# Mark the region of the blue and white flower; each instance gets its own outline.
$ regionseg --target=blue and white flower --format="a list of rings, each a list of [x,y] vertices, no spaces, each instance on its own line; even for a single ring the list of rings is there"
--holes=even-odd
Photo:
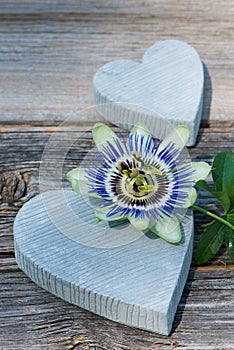
[[[210,170],[210,166],[204,162],[192,162],[185,155],[183,150],[189,136],[189,129],[185,126],[176,127],[163,141],[153,139],[149,131],[144,124],[140,123],[135,126],[129,134],[126,143],[122,140],[107,126],[98,122],[93,128],[93,139],[102,157],[101,163],[88,169],[80,168],[71,170],[67,176],[74,190],[78,193],[102,199],[102,205],[96,209],[95,214],[99,220],[113,221],[127,218],[134,227],[139,230],[150,230],[170,243],[178,243],[181,239],[181,232],[178,213],[182,209],[186,209],[196,201],[196,191],[193,187],[197,181],[206,178]]]

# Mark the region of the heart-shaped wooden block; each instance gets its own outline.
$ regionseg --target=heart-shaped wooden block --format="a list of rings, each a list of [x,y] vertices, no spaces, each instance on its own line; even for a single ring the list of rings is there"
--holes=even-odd
[[[101,67],[96,73],[93,80],[94,92],[94,100],[97,110],[108,120],[113,123],[129,130],[135,124],[139,121],[143,121],[157,138],[163,138],[170,128],[179,125],[187,125],[190,129],[191,134],[187,146],[191,146],[195,144],[201,117],[202,110],[204,77],[203,66],[199,57],[194,48],[184,42],[176,40],[158,41],[146,51],[141,63],[128,60],[119,60],[110,62]]]
[[[21,269],[36,283],[50,292],[67,301],[117,322],[166,335],[170,333],[174,317],[187,277],[191,261],[193,244],[193,216],[191,212],[185,217],[182,225],[183,239],[181,244],[174,245],[166,242],[154,235],[134,230],[127,220],[117,223],[98,222],[95,218],[93,208],[84,201],[82,197],[71,191],[54,190],[42,194],[29,201],[19,212],[15,220],[14,229],[16,260]]]

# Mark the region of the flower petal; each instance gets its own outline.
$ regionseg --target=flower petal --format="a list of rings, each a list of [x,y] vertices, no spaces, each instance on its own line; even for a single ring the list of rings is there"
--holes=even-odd
[[[70,182],[72,186],[72,189],[79,194],[87,196],[99,198],[96,193],[89,193],[90,189],[87,182],[86,175],[87,177],[86,169],[84,168],[77,168],[72,170],[67,173],[67,178]]]
[[[172,132],[168,134],[160,144],[158,148],[158,153],[159,153],[165,149],[170,143],[173,143],[175,148],[179,150],[182,150],[186,144],[189,138],[190,132],[189,128],[187,126],[181,125],[182,126],[178,126],[172,130]]]
[[[168,242],[173,243],[179,243],[181,240],[182,236],[181,231],[180,224],[178,220],[175,216],[171,216],[173,217],[162,219],[164,220],[157,221],[155,225],[150,228],[151,231]]]
[[[102,221],[110,221],[123,220],[127,219],[127,217],[123,217],[120,213],[117,213],[111,216],[108,216],[107,213],[109,212],[109,208],[107,211],[107,208],[99,208],[95,210],[95,215],[98,220]]]
[[[188,208],[194,204],[197,198],[197,192],[195,188],[192,188],[189,193],[189,194],[188,198],[187,198],[185,203],[180,207],[182,208]]]
[[[145,151],[150,152],[154,147],[154,142],[152,138],[152,134],[150,132],[147,128],[145,124],[141,122],[140,122],[136,124],[131,131],[130,134],[135,142],[137,141],[139,150],[141,149],[146,156]]]
[[[150,221],[149,218],[146,217],[142,218],[128,215],[130,216],[128,218],[130,222],[137,230],[144,230],[148,228],[149,226]]]
[[[151,135],[150,131],[149,131],[144,123],[140,122],[136,124],[133,128],[130,133],[132,135],[136,134],[136,133],[141,135],[145,137],[145,139],[147,139],[149,135],[150,137]]]
[[[194,171],[193,176],[193,180],[196,182],[200,180],[205,180],[207,177],[211,169],[211,166],[205,162],[192,162],[192,167]]]
[[[102,123],[96,123],[93,128],[92,131],[93,139],[99,151],[102,152],[103,150],[103,146],[105,146],[106,145],[108,141],[112,143],[114,139],[119,139],[118,137],[109,127]]]

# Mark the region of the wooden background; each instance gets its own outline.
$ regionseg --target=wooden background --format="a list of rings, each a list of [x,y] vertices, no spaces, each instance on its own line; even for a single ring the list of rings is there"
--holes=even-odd
[[[127,59],[140,60],[145,50],[157,40],[174,38],[186,41],[196,48],[205,66],[205,97],[202,122],[196,147],[190,149],[191,158],[211,162],[216,153],[225,149],[234,149],[234,2],[230,0],[212,0],[110,1],[74,1],[45,1],[0,1],[0,145],[1,149],[0,156],[0,295],[0,350],[39,349],[114,350],[198,349],[202,350],[234,349],[234,266],[223,251],[208,264],[198,268],[192,264],[188,280],[176,315],[172,333],[168,338],[114,323],[62,301],[38,287],[19,270],[14,260],[13,235],[13,222],[19,208],[39,191],[38,171],[43,150],[50,136],[68,116],[77,116],[74,126],[61,125],[60,132],[68,136],[75,128],[80,136],[64,162],[64,174],[81,161],[87,151],[93,147],[90,130],[93,122],[102,119],[93,111],[79,113],[83,108],[92,106],[92,76],[102,64],[115,59]],[[200,192],[199,204],[212,210],[220,210],[213,198],[207,196],[204,192]],[[201,214],[195,214],[195,245],[202,231],[200,225],[206,220]]]

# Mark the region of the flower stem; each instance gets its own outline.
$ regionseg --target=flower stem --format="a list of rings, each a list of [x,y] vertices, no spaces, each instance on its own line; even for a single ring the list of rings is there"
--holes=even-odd
[[[193,205],[189,208],[191,208],[202,213],[207,215],[224,224],[228,227],[232,229],[233,230],[234,230],[234,226],[226,220],[219,216],[218,216],[215,214],[209,211],[195,205]]]

